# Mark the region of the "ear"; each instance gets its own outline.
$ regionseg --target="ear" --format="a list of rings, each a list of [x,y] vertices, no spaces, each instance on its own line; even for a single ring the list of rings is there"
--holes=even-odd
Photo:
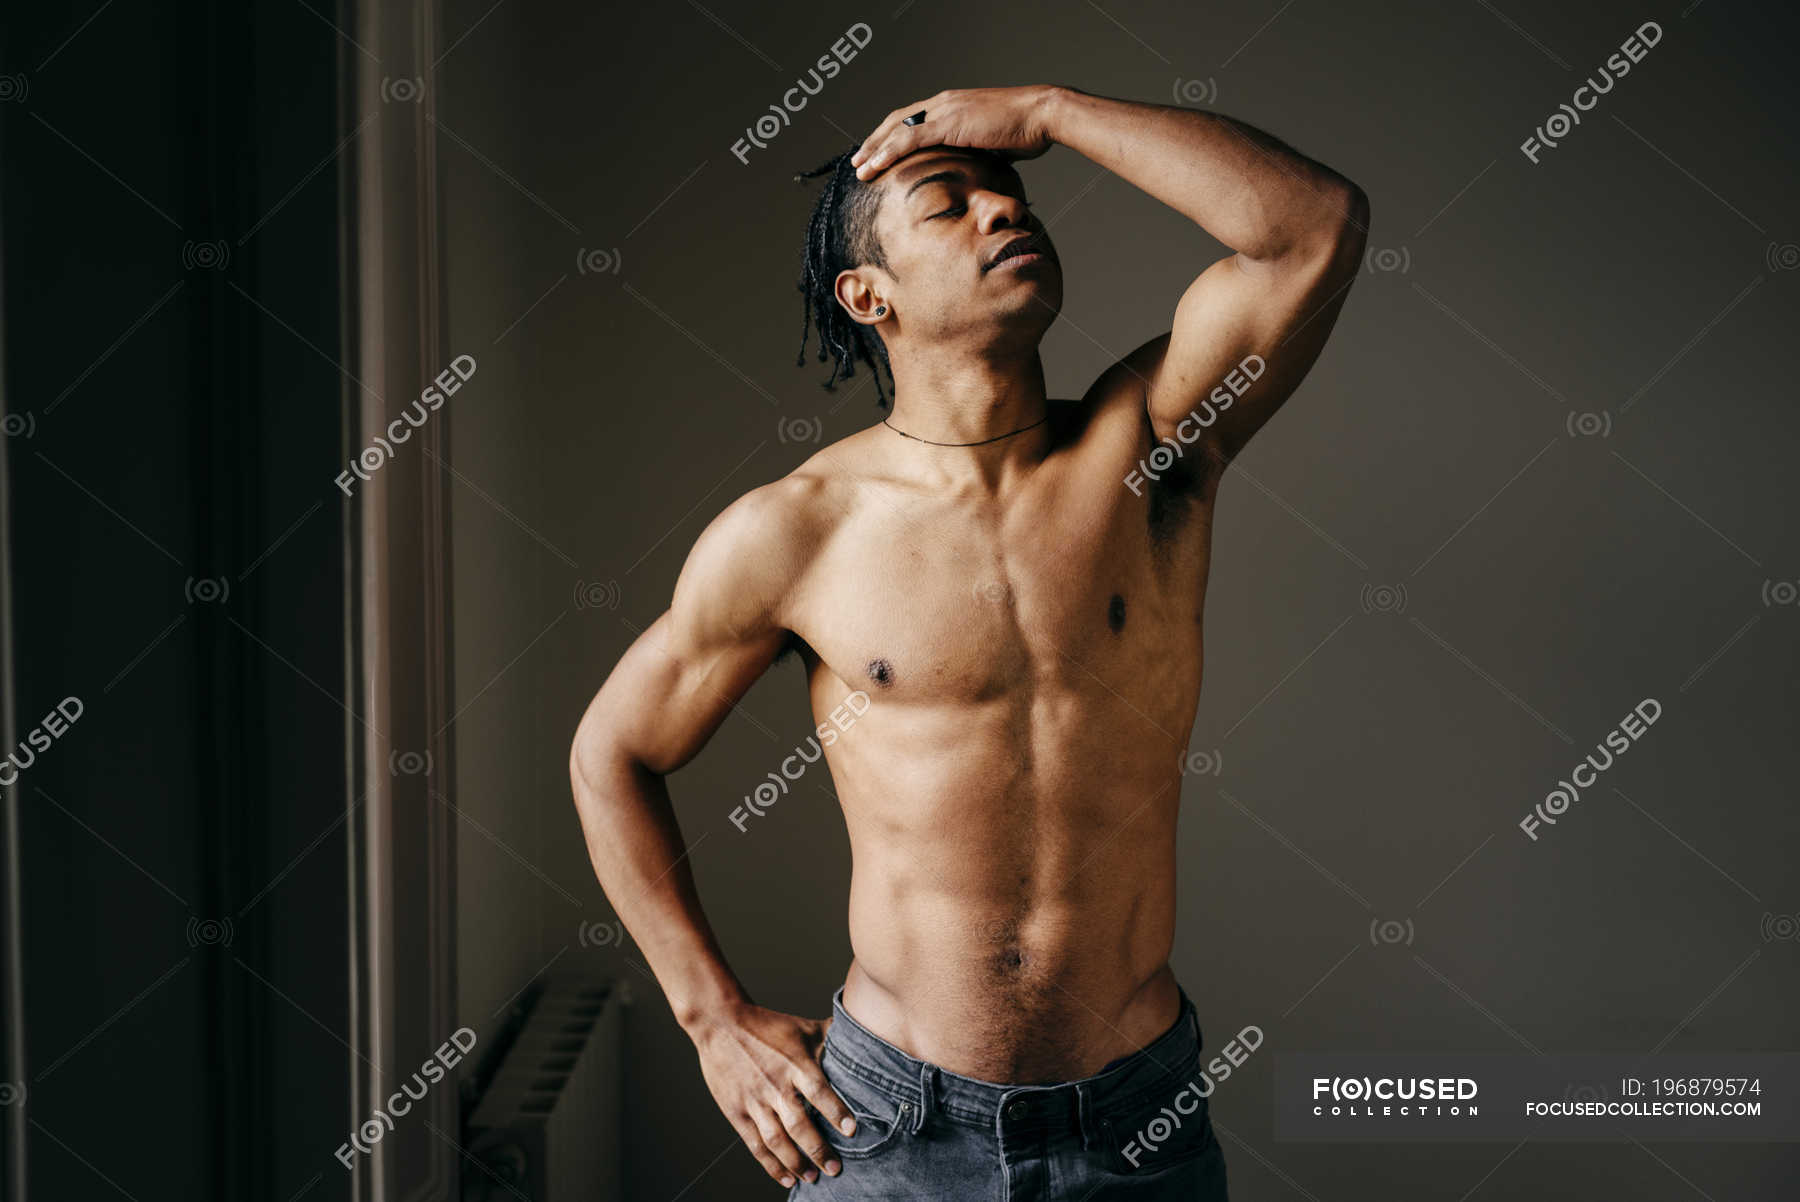
[[[834,282],[834,292],[837,300],[854,322],[864,325],[875,325],[885,320],[892,311],[879,289],[884,282],[869,267],[841,271]],[[885,307],[887,312],[878,315],[876,310]]]

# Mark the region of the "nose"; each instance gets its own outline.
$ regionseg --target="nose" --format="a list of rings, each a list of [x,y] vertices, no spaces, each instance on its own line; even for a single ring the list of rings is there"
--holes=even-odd
[[[978,218],[980,231],[985,234],[1009,228],[1027,228],[1030,224],[1030,211],[1021,199],[996,191],[984,190],[978,194]]]

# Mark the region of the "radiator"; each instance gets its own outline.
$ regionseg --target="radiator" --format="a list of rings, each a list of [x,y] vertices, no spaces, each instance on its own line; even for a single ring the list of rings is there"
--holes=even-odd
[[[622,1011],[630,996],[623,988],[587,981],[565,981],[546,984],[468,1120],[466,1147],[478,1164],[463,1166],[463,1202],[517,1202],[521,1196],[534,1202],[622,1202]]]

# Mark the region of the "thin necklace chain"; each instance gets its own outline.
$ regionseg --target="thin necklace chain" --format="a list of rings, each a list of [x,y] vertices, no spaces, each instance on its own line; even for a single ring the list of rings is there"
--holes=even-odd
[[[892,425],[890,421],[884,419],[882,424],[904,437],[929,445],[941,447],[970,447],[984,445],[1002,440],[1027,431],[1045,423],[1050,415],[1047,413],[1037,421],[1004,434],[981,440],[971,442],[957,443],[938,442],[921,438],[907,433]]]

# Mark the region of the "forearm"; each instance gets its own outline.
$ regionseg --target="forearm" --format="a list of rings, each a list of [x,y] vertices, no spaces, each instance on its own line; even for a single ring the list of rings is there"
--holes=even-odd
[[[664,779],[621,753],[586,757],[572,765],[571,775],[576,804],[592,864],[602,888],[663,989],[678,1022],[692,1034],[704,1022],[748,998],[729,968],[701,907]]]
[[[1249,259],[1273,259],[1322,235],[1333,234],[1352,219],[1354,187],[1340,176],[1266,134],[1234,119],[1194,110],[1105,98],[1058,86],[1045,93],[1045,129],[1051,140],[1073,149],[1190,218],[1220,242]]]

